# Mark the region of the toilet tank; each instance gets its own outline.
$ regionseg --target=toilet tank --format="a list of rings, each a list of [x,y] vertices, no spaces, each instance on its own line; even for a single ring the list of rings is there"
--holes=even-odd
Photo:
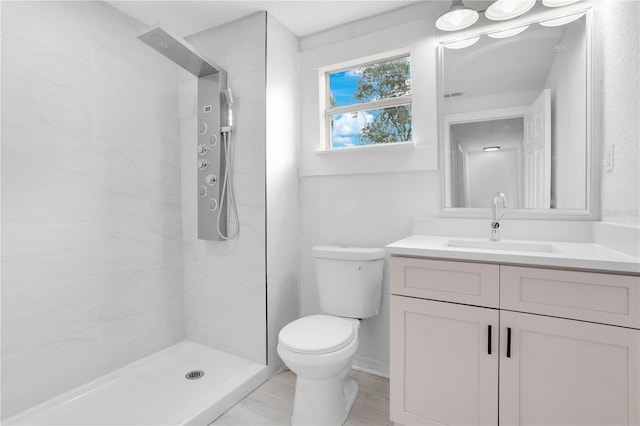
[[[317,246],[312,249],[315,263],[320,306],[323,311],[329,314],[345,317],[356,318],[366,318],[378,315],[380,308],[385,250],[376,248],[338,247],[334,246]]]

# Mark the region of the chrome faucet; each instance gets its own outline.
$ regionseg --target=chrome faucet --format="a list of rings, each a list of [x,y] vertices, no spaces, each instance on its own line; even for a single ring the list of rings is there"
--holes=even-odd
[[[500,220],[504,217],[505,213],[504,211],[501,216],[498,217],[499,211],[499,203],[502,204],[502,208],[505,209],[507,208],[506,198],[504,194],[500,192],[498,192],[493,196],[492,205],[493,206],[492,211],[491,234],[490,239],[492,241],[500,241],[500,232],[499,234]]]

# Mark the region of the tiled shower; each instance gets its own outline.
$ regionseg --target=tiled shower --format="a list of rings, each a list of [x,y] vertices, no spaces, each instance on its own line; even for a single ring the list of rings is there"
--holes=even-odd
[[[292,117],[296,115],[296,37],[264,12],[192,36],[187,40],[229,71],[229,84],[235,96],[235,182],[241,226],[239,238],[226,242],[197,240],[196,233],[195,164],[197,160],[195,78],[135,38],[143,25],[102,2],[2,2],[2,419],[6,418],[154,352],[186,339],[277,369],[281,367],[272,340],[280,325],[298,316],[297,285],[297,214],[296,129],[290,122],[266,124],[269,102],[284,102]],[[269,145],[282,155],[266,157]],[[266,97],[268,91],[279,93],[277,98]],[[268,55],[281,56],[277,61],[268,61]]]

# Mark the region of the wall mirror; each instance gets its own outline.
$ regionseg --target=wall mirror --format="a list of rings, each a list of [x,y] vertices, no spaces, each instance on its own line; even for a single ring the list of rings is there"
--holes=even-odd
[[[589,214],[591,184],[590,61],[591,13],[583,11],[560,19],[540,21],[498,31],[439,44],[439,113],[442,154],[445,212],[472,212],[491,207],[493,195],[499,191],[506,195],[508,207],[524,215],[544,213]]]

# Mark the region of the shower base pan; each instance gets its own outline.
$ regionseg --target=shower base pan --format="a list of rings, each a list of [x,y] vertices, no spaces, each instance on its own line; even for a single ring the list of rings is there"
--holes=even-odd
[[[126,366],[96,380],[57,397],[4,421],[3,424],[32,425],[205,425],[214,420],[268,379],[267,367],[223,352],[190,342],[184,341]]]

